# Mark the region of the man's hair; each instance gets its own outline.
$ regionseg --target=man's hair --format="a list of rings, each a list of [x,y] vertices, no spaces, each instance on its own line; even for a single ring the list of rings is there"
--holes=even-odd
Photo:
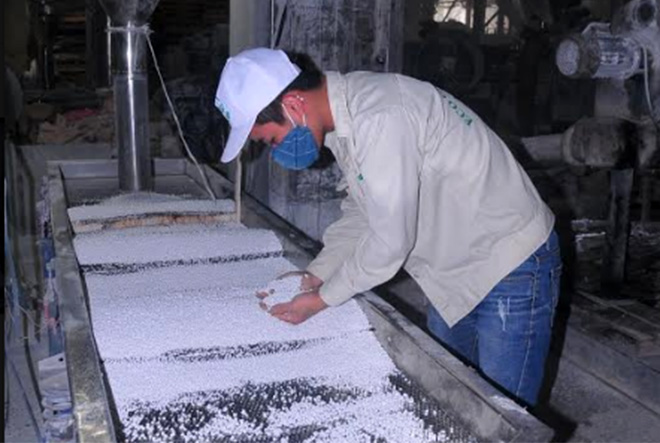
[[[256,120],[256,124],[263,124],[273,122],[280,124],[285,123],[285,118],[282,109],[282,97],[288,92],[292,90],[299,90],[304,91],[313,90],[321,87],[323,80],[323,72],[318,68],[309,55],[301,53],[290,52],[286,51],[289,60],[300,68],[301,72],[270,104],[259,113]]]

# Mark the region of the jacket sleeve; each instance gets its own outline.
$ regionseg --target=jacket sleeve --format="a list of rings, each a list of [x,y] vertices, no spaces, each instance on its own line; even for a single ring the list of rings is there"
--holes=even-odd
[[[349,194],[341,203],[342,217],[329,226],[325,231],[323,235],[323,242],[324,246],[322,250],[314,260],[307,266],[307,271],[318,277],[325,282],[334,274],[344,260],[345,260],[352,254],[356,244],[359,239],[366,231],[368,227],[367,220],[358,207],[355,201]]]
[[[403,108],[392,106],[356,123],[355,138],[358,154],[358,165],[362,179],[360,192],[364,193],[367,216],[367,227],[356,241],[352,251],[320,289],[320,296],[330,306],[340,305],[357,293],[368,290],[391,279],[406,260],[415,243],[416,237],[421,159],[416,139],[418,135],[410,118]]]

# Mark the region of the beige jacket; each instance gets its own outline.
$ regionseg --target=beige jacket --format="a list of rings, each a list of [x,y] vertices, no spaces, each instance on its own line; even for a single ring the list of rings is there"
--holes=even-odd
[[[323,237],[324,248],[307,269],[325,282],[320,291],[321,298],[330,306],[339,305],[355,295],[387,281],[403,266],[416,281],[448,324],[453,325],[470,312],[498,282],[518,266],[546,241],[553,227],[555,217],[539,196],[531,181],[500,138],[475,114],[457,99],[427,83],[400,75],[358,72],[345,75],[327,72],[328,93],[336,130],[326,136],[325,143],[332,151],[344,175],[349,194],[342,204],[343,216],[326,230]]]

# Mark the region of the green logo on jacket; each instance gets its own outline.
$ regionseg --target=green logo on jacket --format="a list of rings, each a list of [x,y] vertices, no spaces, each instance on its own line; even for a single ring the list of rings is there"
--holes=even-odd
[[[473,121],[472,116],[465,111],[451,96],[441,93],[442,97],[447,100],[449,107],[454,110],[454,111],[464,123],[469,127]]]

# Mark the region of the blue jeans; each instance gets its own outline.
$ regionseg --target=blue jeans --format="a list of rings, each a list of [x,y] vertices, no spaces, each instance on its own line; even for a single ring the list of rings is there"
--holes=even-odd
[[[516,269],[499,282],[478,306],[450,329],[430,303],[427,314],[427,325],[430,332],[460,356],[479,368],[489,378],[517,398],[530,405],[535,405],[543,379],[545,360],[549,349],[554,312],[558,300],[561,271],[561,262],[557,234],[553,231],[547,241]]]

